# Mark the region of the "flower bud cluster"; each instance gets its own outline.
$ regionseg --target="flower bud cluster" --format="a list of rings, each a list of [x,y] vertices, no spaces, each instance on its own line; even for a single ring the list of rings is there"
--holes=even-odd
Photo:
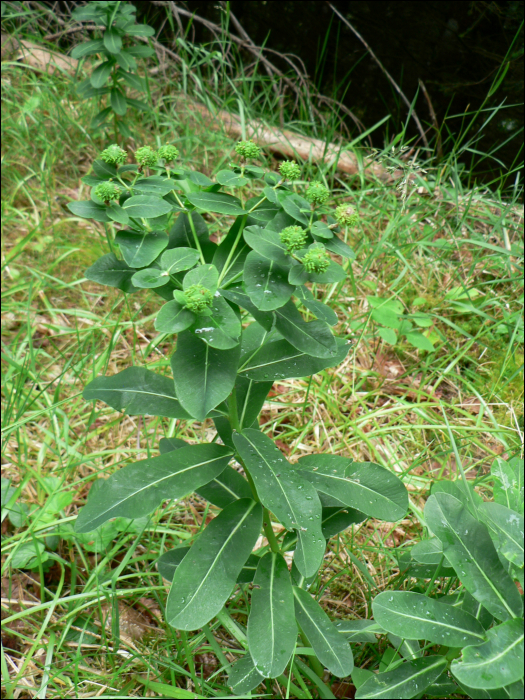
[[[317,246],[309,249],[306,253],[302,261],[307,272],[312,273],[325,273],[330,264],[330,259],[325,247]]]
[[[99,156],[101,160],[108,164],[117,166],[121,165],[126,162],[127,156],[127,152],[121,148],[117,144],[113,144],[101,152],[100,156]]]
[[[328,189],[320,182],[312,182],[306,191],[305,196],[308,201],[313,204],[317,204],[321,205],[325,203],[330,197],[330,193]]]
[[[158,150],[158,154],[159,158],[164,159],[166,163],[172,162],[179,157],[179,150],[175,146],[171,145],[163,145]]]
[[[242,141],[238,143],[235,148],[236,153],[246,160],[251,159],[255,159],[259,158],[262,150],[251,140],[248,141]]]
[[[211,306],[213,299],[213,293],[199,284],[194,284],[187,289],[184,293],[186,300],[186,308],[195,313],[200,313]]]
[[[356,226],[359,220],[359,215],[354,207],[350,205],[346,204],[340,204],[336,209],[335,214],[335,218],[340,225],[345,226]]]
[[[157,162],[159,157],[158,153],[148,146],[145,146],[138,149],[135,153],[135,158],[138,164],[142,167],[150,167],[154,166]]]
[[[116,185],[112,182],[108,181],[109,182],[103,182],[96,186],[94,190],[94,195],[99,198],[107,204],[113,200],[118,200],[121,194],[121,188]]]
[[[280,173],[284,179],[289,180],[297,180],[301,174],[301,170],[299,166],[296,162],[292,161],[284,161],[279,165],[279,169]]]
[[[279,234],[281,242],[282,242],[286,249],[287,254],[291,254],[294,252],[303,248],[306,242],[306,231],[299,226],[294,225],[284,228]]]

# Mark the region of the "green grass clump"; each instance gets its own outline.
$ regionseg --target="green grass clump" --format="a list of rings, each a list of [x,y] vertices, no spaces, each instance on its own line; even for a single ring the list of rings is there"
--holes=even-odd
[[[152,521],[111,521],[95,535],[76,535],[72,525],[94,479],[149,454],[161,436],[210,440],[213,426],[194,422],[182,434],[175,420],[120,416],[106,406],[84,402],[79,392],[97,374],[113,374],[132,363],[163,372],[173,349],[155,330],[150,293],[144,291],[127,300],[120,293],[77,278],[107,248],[105,226],[71,216],[64,204],[87,196],[81,178],[90,173],[88,165],[109,142],[92,138],[87,127],[98,108],[77,98],[72,83],[57,74],[33,73],[22,64],[3,67],[2,177],[3,371],[3,473],[10,512],[3,511],[3,576],[4,640],[2,664],[6,698],[28,692],[39,697],[78,697],[98,692],[102,682],[113,695],[172,695],[179,688],[207,697],[230,695],[225,669],[241,652],[235,636],[246,622],[246,600],[240,588],[231,604],[230,629],[215,624],[198,633],[178,634],[162,621],[167,589],[154,564],[164,550],[193,541],[214,511],[198,497],[164,505]],[[522,212],[516,198],[480,189],[463,189],[460,176],[444,181],[437,170],[418,175],[405,200],[392,184],[339,176],[334,169],[304,162],[302,177],[315,179],[337,194],[339,206],[353,206],[360,215],[345,234],[356,255],[348,282],[331,285],[325,298],[342,320],[334,330],[353,344],[343,365],[317,374],[309,383],[293,379],[278,385],[264,408],[262,429],[273,436],[292,462],[315,449],[377,462],[397,472],[411,493],[411,517],[391,526],[369,523],[351,528],[333,541],[318,593],[332,617],[366,617],[374,593],[397,583],[397,551],[422,536],[422,508],[433,480],[457,478],[457,458],[479,492],[487,493],[486,473],[495,456],[515,453],[520,447],[523,427]],[[129,118],[133,150],[145,143],[175,144],[185,162],[212,175],[232,159],[236,143],[221,131],[214,131],[185,101],[184,71],[167,85],[161,73],[150,79],[152,112]],[[271,89],[248,81],[232,84],[248,115],[272,114]],[[294,668],[289,697],[307,697],[304,670],[299,662]],[[394,316],[374,313],[377,299],[398,302]],[[373,649],[363,644],[357,656],[360,666],[375,663]],[[409,340],[416,330],[433,349],[420,349]],[[208,221],[218,241],[222,235],[211,214]],[[267,683],[267,696],[287,691]],[[302,123],[303,132],[315,133],[311,124]]]

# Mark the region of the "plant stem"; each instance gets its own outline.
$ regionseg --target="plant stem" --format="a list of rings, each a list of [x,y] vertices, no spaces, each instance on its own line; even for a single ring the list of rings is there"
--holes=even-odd
[[[272,551],[276,553],[280,553],[280,548],[274,532],[272,527],[270,513],[268,509],[264,507],[263,514],[263,527],[265,534],[270,546]]]
[[[205,260],[203,254],[202,249],[200,245],[193,220],[191,210],[187,214],[190,226],[194,239],[196,247],[199,252],[202,264],[205,264]]]
[[[248,213],[242,217],[241,224],[236,238],[227,258],[219,278],[218,285],[220,286],[222,281],[227,274],[229,270],[229,265],[236,249],[242,237],[243,231],[248,217]]]
[[[319,678],[323,679],[324,675],[324,668],[320,662],[314,655],[309,658],[309,663],[312,669],[317,675]],[[311,645],[305,635],[300,626],[298,624],[301,639],[305,647],[311,648]]]

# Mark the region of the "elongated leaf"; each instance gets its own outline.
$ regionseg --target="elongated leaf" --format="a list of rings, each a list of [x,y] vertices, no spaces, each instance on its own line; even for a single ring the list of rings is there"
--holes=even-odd
[[[221,273],[228,262],[229,271],[223,281],[223,287],[227,282],[232,276],[242,272],[247,254],[250,250],[240,235],[241,230],[246,221],[246,216],[238,216],[229,231],[215,251],[213,259],[213,263]]]
[[[175,394],[174,382],[169,378],[155,373],[142,367],[129,367],[117,374],[107,377],[97,377],[86,386],[83,392],[83,399],[88,400],[101,400],[116,410],[123,411],[129,415],[152,415],[173,418],[186,419],[190,416],[182,407]]]
[[[116,202],[112,202],[108,208],[107,206],[107,214],[110,219],[117,222],[123,225],[129,225],[130,221],[129,217],[126,211]]]
[[[179,247],[175,249],[168,250],[162,254],[160,262],[161,268],[169,274],[175,274],[178,272],[186,270],[195,265],[199,258],[199,254],[197,250],[189,247]]]
[[[322,321],[316,320],[307,323],[303,318],[293,303],[289,301],[286,305],[275,310],[275,327],[282,336],[295,347],[305,353],[316,357],[333,358],[337,355],[337,346],[336,341],[328,325]]]
[[[111,518],[118,517],[137,518],[147,515],[166,499],[178,499],[207,483],[225,469],[231,457],[231,449],[221,445],[204,443],[185,447],[176,451],[136,462],[120,469],[110,477],[80,512],[75,525],[76,531],[80,533],[92,531]]]
[[[332,326],[338,322],[337,314],[328,306],[314,298],[314,296],[306,286],[300,286],[295,290],[295,294],[304,306],[313,313],[316,317]]]
[[[92,219],[101,222],[109,222],[110,220],[107,213],[107,207],[98,204],[90,200],[88,201],[74,201],[67,204],[68,209],[75,215],[81,218]]]
[[[248,179],[233,172],[229,170],[221,170],[216,176],[217,182],[224,186],[231,187],[239,187],[243,186],[248,183]]]
[[[199,316],[190,330],[197,335],[206,343],[212,347],[221,350],[225,350],[236,347],[239,343],[239,338],[241,331],[241,322],[227,302],[220,295],[214,296],[210,316]]]
[[[159,256],[166,247],[168,243],[168,239],[165,233],[161,231],[143,232],[139,232],[128,230],[117,231],[115,241],[119,246],[125,261],[130,267],[139,268],[148,266]]]
[[[429,564],[437,567],[444,558],[442,543],[436,536],[419,542],[409,551],[413,559],[418,562],[424,564]],[[446,560],[442,562],[445,563]]]
[[[315,489],[294,472],[291,466],[270,438],[257,430],[247,429],[240,434],[235,433],[233,437],[234,443],[253,479],[260,499],[264,506],[274,513],[288,530],[297,529],[299,544],[296,550],[294,560],[301,574],[307,578],[317,572],[324,554],[325,544],[321,528],[321,505]]]
[[[262,523],[262,506],[251,499],[240,499],[230,504],[213,519],[196,541],[189,552],[176,569],[166,606],[166,621],[176,629],[192,630],[200,628],[219,612],[230,595],[244,564],[248,558],[259,535]],[[187,447],[174,452],[179,455]]]
[[[236,697],[241,697],[245,696],[258,686],[265,678],[258,672],[252,659],[249,653],[247,653],[233,664],[230,669],[228,679],[228,684]]]
[[[194,192],[186,195],[191,204],[202,211],[220,213],[230,215],[241,215],[246,213],[243,209],[239,199],[230,195],[222,193],[204,192]]]
[[[365,514],[353,508],[327,508],[323,507],[322,516],[322,526],[323,536],[327,539],[345,530],[353,524],[357,524],[363,522],[366,518]]]
[[[494,539],[496,540],[498,552],[510,561],[519,567],[524,566],[524,516],[498,503],[491,502],[482,504],[480,511],[480,515],[489,528],[494,534]]]
[[[162,577],[171,583],[177,568],[185,556],[191,549],[191,547],[178,547],[174,549],[169,550],[159,557],[157,561],[157,568]],[[249,556],[238,577],[237,583],[249,583],[253,581],[260,558],[253,554]]]
[[[95,68],[90,77],[90,81],[93,88],[97,89],[103,87],[109,78],[111,74],[114,64],[114,58],[113,60],[106,61],[101,64],[96,68]]]
[[[279,196],[284,211],[297,221],[306,226],[309,226],[309,215],[311,208],[310,204],[304,199],[298,195],[294,194],[284,196]]]
[[[273,260],[263,257],[253,250],[248,254],[244,267],[244,279],[246,291],[257,308],[263,311],[269,311],[284,306],[290,298],[295,288],[294,286],[288,283],[288,268],[280,265]]]
[[[168,302],[162,306],[155,321],[155,329],[160,332],[167,333],[178,333],[187,329],[196,321],[196,315],[187,309],[177,301],[173,300]]]
[[[236,393],[238,418],[241,428],[248,428],[252,426],[257,419],[267,396],[274,383],[270,381],[266,382],[256,382],[245,377],[239,376],[236,381],[235,387]]]
[[[243,235],[245,240],[252,249],[262,256],[277,263],[277,264],[285,267],[290,265],[291,259],[287,253],[284,245],[281,241],[278,233],[270,229],[264,229],[258,226],[249,226],[244,230]]]
[[[76,59],[80,59],[86,56],[98,53],[103,49],[104,45],[103,40],[91,40],[78,45],[71,50],[71,57]]]
[[[160,197],[153,195],[136,195],[127,199],[122,206],[126,209],[129,216],[141,218],[155,218],[172,211],[172,205]]]
[[[524,511],[524,460],[518,457],[514,457],[507,461],[497,458],[491,468],[491,474],[494,479],[494,485],[493,492],[495,502],[505,506],[523,515]]]
[[[120,116],[125,115],[128,106],[126,98],[123,92],[118,88],[111,88],[110,93],[110,99],[111,107],[114,113]]]
[[[127,293],[132,293],[138,291],[138,288],[133,285],[132,278],[136,270],[128,266],[124,261],[118,260],[114,254],[110,253],[105,255],[100,258],[90,267],[86,270],[85,274],[86,278],[104,285],[117,288]]]
[[[238,305],[247,310],[265,330],[269,331],[273,328],[274,322],[274,314],[271,312],[265,312],[259,311],[251,301],[246,292],[240,287],[234,287],[226,290],[221,288],[221,295],[233,303]]]
[[[191,416],[199,420],[204,420],[207,414],[229,395],[235,383],[240,352],[240,344],[229,350],[217,350],[202,342],[194,335],[187,330],[178,335],[176,351],[171,359],[171,363],[177,396],[180,397],[181,403]]]
[[[192,248],[196,248],[195,239],[190,224],[189,215],[185,213],[180,213],[169,233],[169,238],[168,249],[184,246]],[[191,212],[191,217],[197,238],[201,244],[208,239],[208,230],[206,222],[198,212]]]
[[[231,467],[227,467],[223,472],[214,479],[197,490],[199,495],[220,508],[224,508],[228,505],[236,500],[243,498],[252,498],[251,490],[246,479]]]
[[[155,35],[155,29],[147,24],[142,24],[133,24],[125,28],[125,32],[127,35],[134,36],[138,36],[147,37]]]
[[[346,257],[347,259],[354,260],[356,256],[354,252],[345,242],[341,241],[338,237],[334,235],[333,239],[327,240],[323,239],[323,243],[328,250],[342,257]]]
[[[165,286],[169,281],[167,273],[157,268],[147,268],[137,271],[132,277],[132,282],[136,288],[142,288],[153,289]]]
[[[374,643],[377,641],[376,634],[384,634],[385,632],[375,620],[361,619],[356,620],[344,620],[340,622],[335,622],[334,625],[340,634],[344,634],[348,642],[355,643]]]
[[[480,644],[485,640],[485,632],[482,626],[475,618],[464,611],[418,593],[405,591],[392,591],[382,593],[375,597],[373,604],[374,617],[385,630],[404,639],[424,639],[436,644],[457,647]]]
[[[297,638],[297,628],[295,620],[294,599],[291,580],[286,562],[282,556],[273,552],[269,552],[260,559],[255,577],[251,598],[251,607],[248,623],[248,642],[250,653],[257,669],[264,677],[275,678],[283,673],[293,652]]]
[[[488,640],[480,646],[463,648],[462,661],[453,661],[451,667],[452,672],[459,682],[474,688],[487,689],[501,688],[520,680],[523,676],[523,665],[524,643],[523,620],[513,619],[487,631]]]
[[[162,197],[171,192],[177,185],[177,181],[166,177],[159,176],[157,175],[144,178],[139,180],[133,185],[133,189],[136,194],[145,195],[155,195]]]
[[[120,32],[116,28],[112,27],[108,27],[104,33],[103,40],[105,48],[112,54],[118,54],[122,48],[122,38]]]
[[[265,345],[256,353],[248,357],[245,361],[241,361],[239,372],[251,379],[258,381],[270,380],[275,381],[279,379],[309,376],[329,367],[335,366],[344,360],[350,347],[343,339],[336,339],[337,352],[333,358],[324,358],[312,357],[299,350],[285,340],[279,340]]]
[[[486,527],[472,516],[465,505],[451,495],[443,493],[437,493],[430,496],[425,507],[425,515],[429,527],[442,542],[445,555],[466,589],[497,618],[503,620],[523,615],[522,601],[512,580],[503,568]]]
[[[398,699],[412,698],[421,695],[442,673],[446,669],[447,661],[443,656],[429,656],[411,661],[407,661],[399,665],[392,671],[377,674],[371,677],[360,686],[356,694],[356,700],[362,700],[375,698]]]
[[[346,677],[353,671],[353,656],[348,641],[339,632],[320,606],[307,591],[294,586],[293,591],[295,599],[295,606],[296,618],[302,630],[305,634],[317,657],[326,668],[337,677]]]
[[[370,516],[389,521],[398,520],[404,516],[408,507],[408,494],[402,482],[391,472],[376,464],[368,462],[356,463],[347,458],[326,454],[304,456],[298,462],[296,467],[304,478],[308,479],[317,489]]]

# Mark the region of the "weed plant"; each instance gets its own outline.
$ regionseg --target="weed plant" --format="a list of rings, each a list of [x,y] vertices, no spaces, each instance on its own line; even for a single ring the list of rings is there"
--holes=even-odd
[[[240,586],[228,604],[236,627],[228,630],[212,622],[208,631],[179,635],[163,622],[166,588],[154,564],[165,551],[189,545],[218,511],[196,495],[168,505],[150,523],[111,521],[96,535],[76,533],[72,524],[92,482],[152,453],[160,439],[176,437],[194,443],[213,439],[211,421],[180,423],[172,418],[121,416],[101,404],[92,405],[81,398],[82,388],[97,375],[115,375],[132,363],[164,375],[171,344],[153,326],[157,310],[151,292],[141,291],[125,300],[121,293],[78,278],[79,273],[107,251],[106,226],[69,215],[64,204],[86,198],[85,178],[103,143],[94,141],[88,126],[97,106],[78,101],[70,85],[58,76],[35,75],[21,65],[4,64],[2,137],[4,153],[3,208],[3,479],[3,624],[2,676],[7,698],[21,691],[48,697],[82,696],[106,686],[106,693],[229,696],[227,677],[232,663],[245,652],[233,633],[247,624],[247,592]],[[430,599],[462,592],[456,576],[418,576],[403,567],[417,565],[412,546],[425,538],[425,504],[433,482],[449,483],[463,467],[466,480],[485,501],[497,500],[497,484],[488,471],[496,458],[519,451],[522,433],[522,211],[515,197],[465,187],[452,162],[446,176],[432,169],[418,180],[403,214],[396,189],[379,181],[349,180],[305,162],[299,184],[320,179],[335,193],[335,204],[353,205],[360,213],[359,225],[345,237],[355,254],[349,281],[328,286],[324,301],[338,316],[335,334],[353,343],[341,366],[320,372],[307,382],[292,379],[277,382],[263,405],[260,430],[276,439],[287,460],[295,464],[299,455],[325,451],[383,465],[399,476],[409,491],[410,516],[391,526],[369,518],[331,539],[317,585],[310,589],[332,620],[364,627],[362,641],[346,632],[354,657],[353,686],[367,681],[356,669],[390,672],[407,650],[401,643],[364,622],[378,616],[372,602],[381,590],[418,593]],[[213,176],[233,161],[235,144],[178,101],[160,72],[150,79],[154,108],[146,122],[130,114],[130,127],[140,143],[175,141],[186,167]],[[396,322],[411,321],[433,345],[433,351],[412,347],[398,328],[396,345],[389,345],[378,330],[390,327],[371,317],[374,307],[368,297],[398,302]],[[320,692],[304,646],[285,685],[267,680],[257,693],[288,696],[307,697]],[[224,235],[216,215],[206,215],[212,241],[220,242]],[[273,99],[267,80],[255,76],[247,88]],[[242,103],[247,117],[266,113],[260,98]],[[353,692],[349,682],[322,681],[336,696]],[[433,325],[418,327],[411,315],[427,314]]]

